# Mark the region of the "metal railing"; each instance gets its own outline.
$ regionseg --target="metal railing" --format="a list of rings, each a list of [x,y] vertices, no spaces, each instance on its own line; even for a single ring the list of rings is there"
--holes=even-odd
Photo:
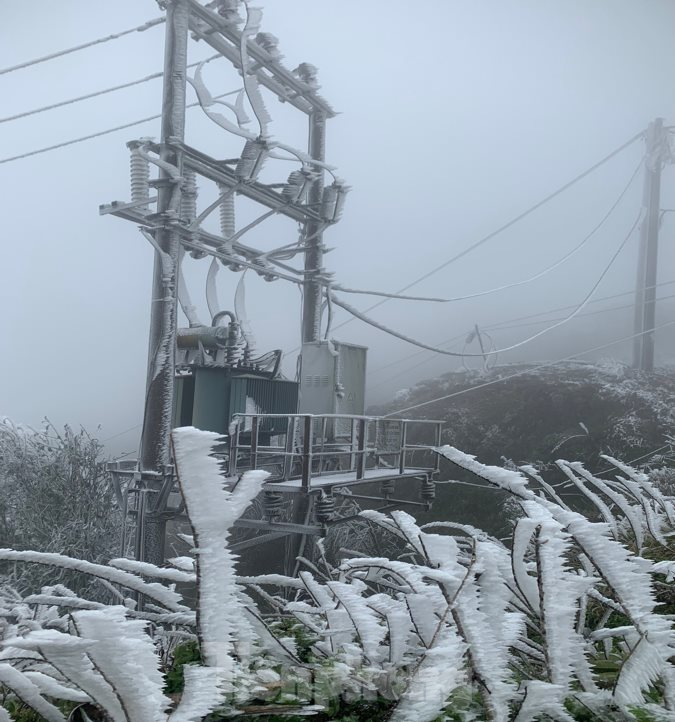
[[[442,422],[434,420],[400,419],[329,414],[323,415],[295,414],[235,414],[230,429],[227,467],[229,476],[236,476],[247,469],[262,469],[271,473],[270,481],[283,481],[301,479],[303,488],[310,489],[312,477],[332,475],[352,475],[357,480],[365,478],[369,470],[380,469],[383,476],[401,475],[411,469],[431,473],[438,471],[439,457],[430,450],[441,443]],[[279,433],[280,423],[269,424],[272,419],[286,420],[285,432]],[[415,437],[423,437],[418,443],[410,443],[412,427],[417,427]],[[264,430],[272,426],[278,431],[273,434]]]

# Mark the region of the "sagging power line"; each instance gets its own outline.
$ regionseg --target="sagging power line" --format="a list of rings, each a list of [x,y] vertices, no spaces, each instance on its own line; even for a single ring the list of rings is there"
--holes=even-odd
[[[529,314],[482,326],[486,330],[498,330],[523,327],[531,324],[519,324],[510,326],[507,324],[515,324],[520,321],[525,321],[539,317],[545,316],[575,308],[576,304],[570,304],[565,306]],[[422,350],[405,356],[374,369],[370,373],[376,373],[421,355],[432,353],[426,350]],[[634,289],[590,300],[588,305],[636,294]],[[613,310],[631,308],[635,305],[631,303],[623,306],[614,307],[584,314],[580,314],[577,318]],[[467,332],[463,332],[441,342],[440,346],[448,344],[466,337]],[[675,284],[675,279],[655,284],[655,288]],[[534,325],[538,323],[547,323],[555,319],[542,319],[538,321],[530,322]],[[675,297],[675,295],[669,295],[656,300],[665,300]]]
[[[486,351],[482,353],[463,353],[446,350],[419,341],[386,326],[372,319],[337,297],[329,291],[333,303],[347,311],[360,320],[386,333],[409,343],[439,354],[461,358],[482,357],[501,353],[519,348],[570,321],[587,305],[593,295],[632,236],[639,223],[642,216],[641,209],[630,229],[615,251],[590,290],[584,298],[568,316],[546,328],[516,343],[503,348]]]
[[[388,299],[392,299],[446,303],[472,299],[489,295],[533,282],[545,276],[562,265],[584,247],[606,223],[619,205],[632,185],[643,165],[643,159],[641,159],[626,184],[605,214],[587,235],[575,246],[552,264],[528,278],[506,284],[486,290],[449,298],[401,295],[401,294],[350,288],[337,284],[332,285],[334,290],[346,293],[381,296]]]
[[[577,176],[501,226],[481,238],[466,248],[421,276],[415,279],[394,293],[401,294],[472,252],[503,232],[516,224],[588,176],[625,150],[638,140],[645,136],[645,131],[640,131],[607,155],[602,158]],[[360,312],[365,314],[388,302],[390,298],[383,299]],[[355,318],[349,318],[333,328],[336,330],[353,321]]]
[[[396,373],[370,386],[371,389],[379,388],[388,384],[396,379],[433,360],[434,356],[429,353],[423,360]],[[623,311],[634,308],[634,304],[630,303],[589,312],[577,315],[576,320],[584,318],[612,312]],[[375,369],[370,373],[379,375],[384,370],[392,366],[414,357],[428,353],[425,351],[421,351]],[[500,326],[498,330],[508,330],[550,322],[546,320],[533,321],[507,326]],[[467,331],[443,342],[444,345],[467,338]],[[675,299],[675,294],[671,294],[655,299],[660,302]]]

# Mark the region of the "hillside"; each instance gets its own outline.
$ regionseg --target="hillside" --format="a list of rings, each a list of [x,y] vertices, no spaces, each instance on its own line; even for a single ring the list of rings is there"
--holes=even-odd
[[[369,409],[370,413],[385,414],[443,397],[448,397],[402,413],[405,417],[439,419],[445,422],[443,441],[477,457],[481,462],[496,465],[529,463],[549,470],[548,478],[556,478],[555,459],[581,460],[593,473],[603,473],[610,466],[599,455],[607,454],[623,460],[659,467],[664,463],[663,454],[669,452],[667,437],[675,434],[675,370],[660,370],[647,374],[616,363],[568,363],[543,368],[525,364],[502,366],[485,373],[461,371],[428,380],[398,394],[390,404]],[[442,468],[441,478],[464,481],[462,485],[439,486],[436,503],[428,519],[445,518],[468,521],[498,535],[506,533],[509,525],[501,505],[494,503],[500,492],[464,485],[477,480],[446,463]],[[484,385],[471,391],[466,389]]]
[[[619,364],[566,363],[543,368],[523,364],[502,366],[485,374],[474,372],[455,372],[423,382],[398,394],[394,402],[370,410],[380,414],[423,403],[439,397],[458,395],[431,403],[406,413],[411,417],[443,419],[446,423],[444,441],[479,457],[484,463],[499,464],[504,456],[518,463],[541,463],[547,466],[560,457],[582,460],[591,470],[607,466],[598,456],[603,453],[629,459],[646,454],[664,445],[666,436],[675,432],[675,371],[670,369],[647,374]],[[495,383],[497,379],[519,374],[514,378]],[[467,389],[483,384],[489,385],[465,393]]]

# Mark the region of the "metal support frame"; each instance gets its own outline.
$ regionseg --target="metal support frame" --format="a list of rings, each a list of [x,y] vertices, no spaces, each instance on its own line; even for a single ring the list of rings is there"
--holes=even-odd
[[[303,112],[310,114],[315,111],[321,112],[328,117],[333,117],[335,112],[326,100],[294,74],[286,69],[262,47],[250,39],[246,45],[249,56],[255,60],[259,67],[256,71],[260,83],[276,94],[280,101],[287,102]],[[196,35],[229,60],[236,68],[241,69],[240,48],[242,35],[235,25],[227,23],[216,13],[203,6],[196,0],[187,0],[191,9],[190,28]]]
[[[303,294],[302,338],[304,343],[318,342],[321,338],[321,322],[323,295],[320,277],[322,270],[324,246],[322,230],[324,222],[311,220],[305,224],[304,237],[307,249],[305,253],[305,276]],[[309,117],[309,153],[312,158],[323,162],[325,158],[325,130],[326,116],[316,112]],[[318,172],[309,190],[308,201],[310,206],[315,208],[321,204],[323,188],[323,172]]]
[[[652,371],[654,367],[654,335],[656,304],[656,290],[658,265],[658,242],[660,219],[660,197],[661,175],[667,143],[666,131],[662,118],[657,118],[648,127],[646,138],[646,151],[643,207],[645,215],[642,221],[636,291],[634,329],[636,335],[634,343],[633,366],[639,370]]]
[[[147,385],[139,464],[143,484],[149,493],[161,491],[164,480],[159,474],[171,463],[170,435],[174,387],[177,302],[177,275],[179,271],[180,236],[173,226],[180,203],[181,189],[165,168],[160,168],[158,187],[158,209],[159,224],[154,234],[156,248],[153,275]],[[173,140],[183,141],[185,126],[187,55],[189,12],[187,0],[175,0],[167,5],[160,158],[162,162],[181,169],[181,155],[169,144]],[[142,531],[139,559],[161,565],[164,560],[165,520],[151,504],[139,527]]]

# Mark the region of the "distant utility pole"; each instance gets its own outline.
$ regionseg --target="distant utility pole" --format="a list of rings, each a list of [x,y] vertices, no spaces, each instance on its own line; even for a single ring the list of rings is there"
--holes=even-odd
[[[146,497],[143,502],[147,509],[143,523],[140,527],[142,556],[146,562],[162,565],[164,556],[165,523],[159,509],[153,510],[171,463],[170,438],[172,419],[175,367],[175,344],[177,321],[177,283],[180,248],[180,234],[176,227],[180,205],[181,188],[165,169],[160,167],[158,190],[156,230],[148,232],[154,236],[155,253],[153,274],[146,398],[139,464]],[[174,145],[184,140],[188,33],[188,6],[186,0],[174,0],[166,7],[166,23],[160,158],[164,163],[180,167],[180,159]]]
[[[654,366],[654,337],[657,275],[658,263],[658,239],[660,220],[660,198],[661,174],[668,150],[667,131],[664,127],[663,118],[657,118],[648,127],[646,137],[645,173],[643,206],[644,212],[641,228],[641,232],[635,305],[634,331],[636,335],[634,343],[633,366],[639,370],[652,371]]]

